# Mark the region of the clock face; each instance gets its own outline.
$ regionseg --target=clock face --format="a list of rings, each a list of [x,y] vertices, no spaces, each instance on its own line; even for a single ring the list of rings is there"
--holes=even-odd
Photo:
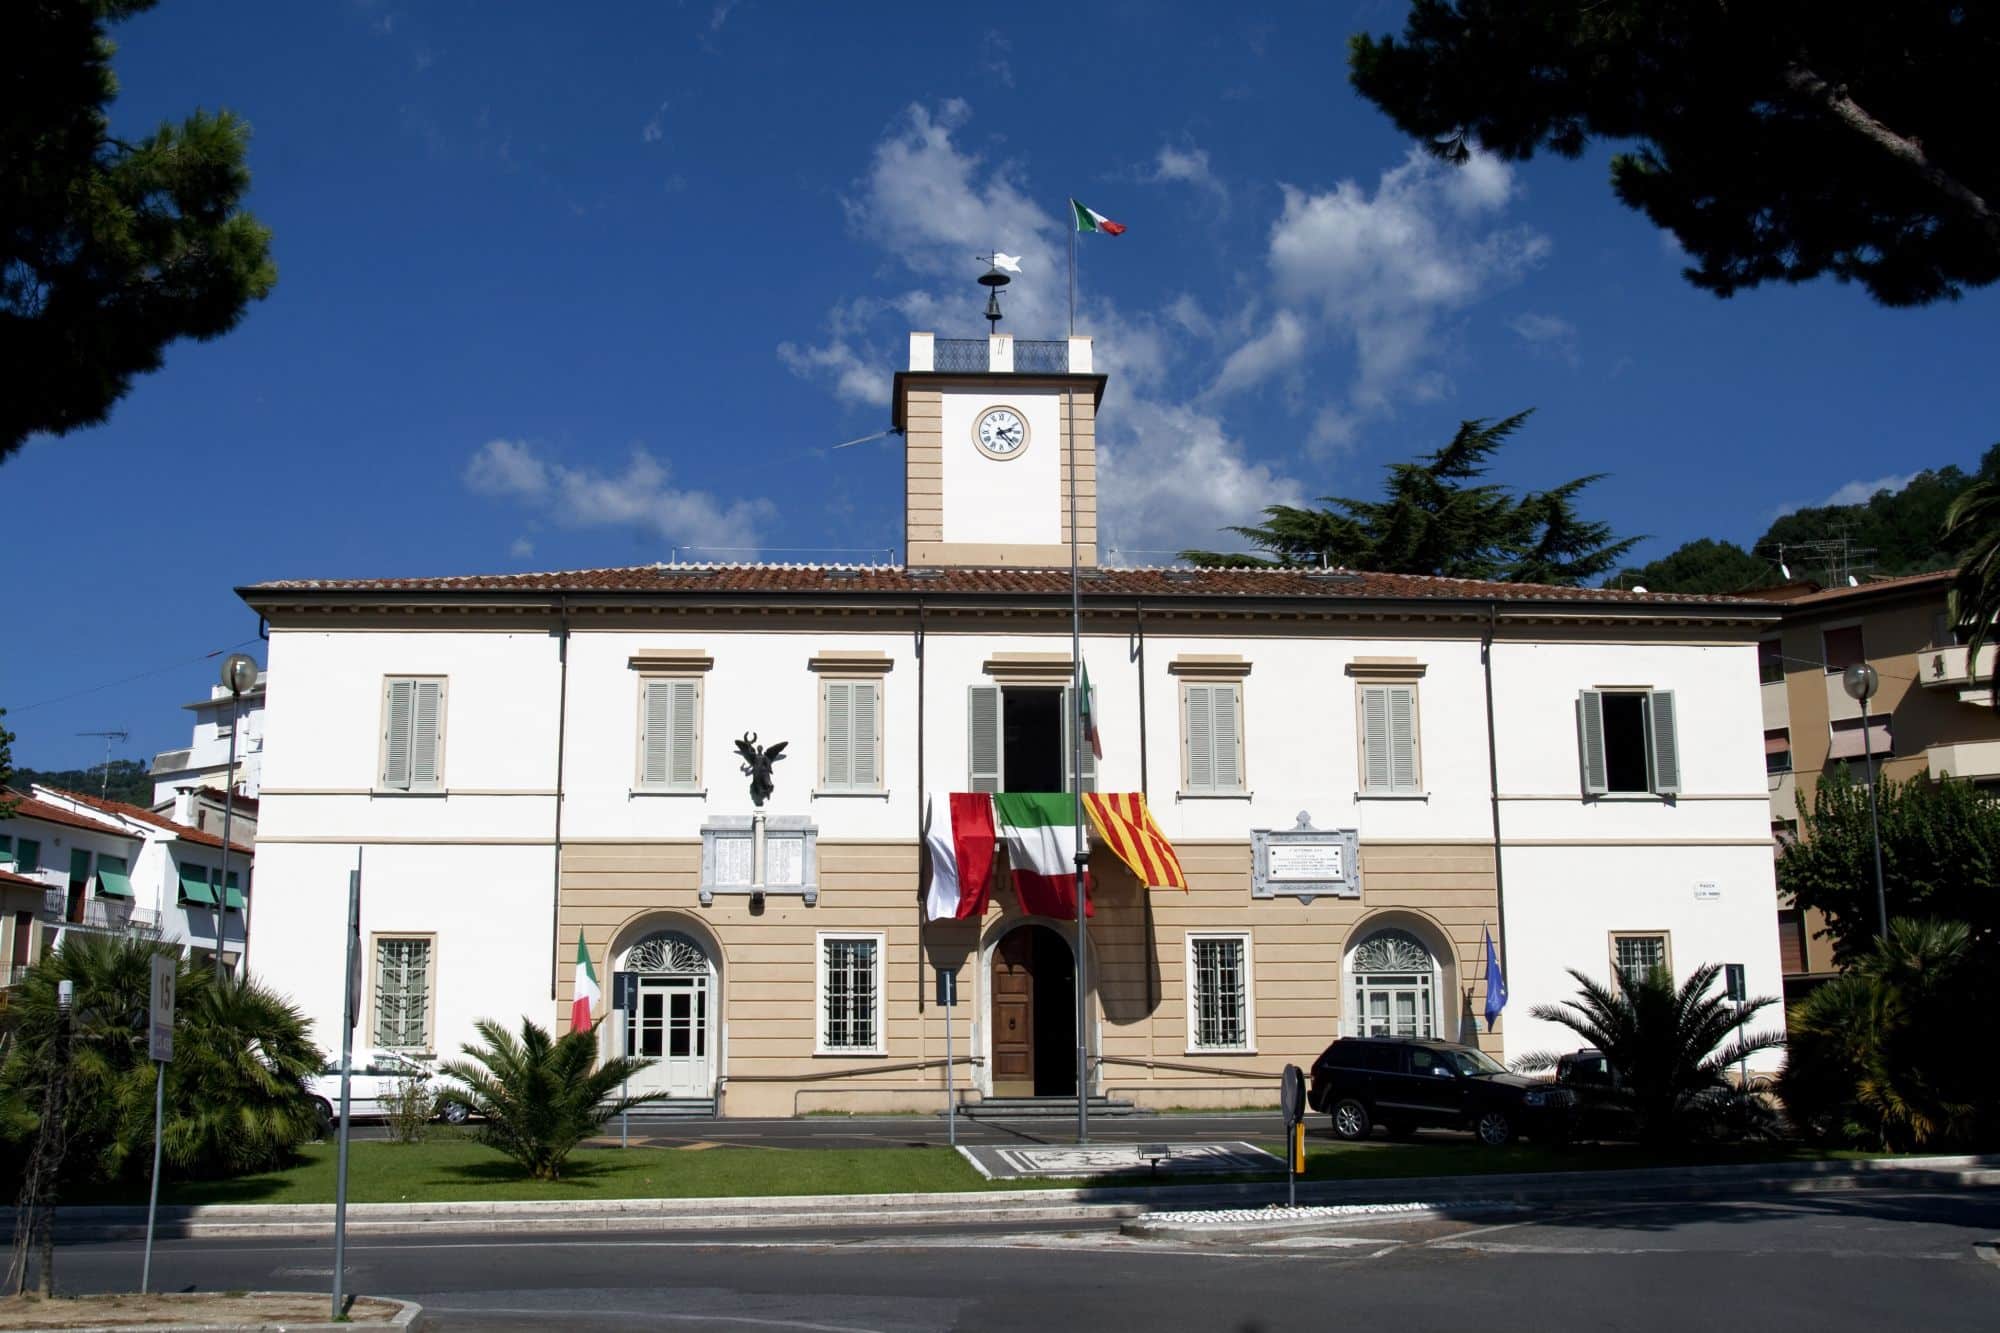
[[[974,442],[981,452],[999,461],[1018,457],[1025,449],[1029,440],[1028,425],[1018,410],[1005,406],[993,406],[980,414],[973,426]]]

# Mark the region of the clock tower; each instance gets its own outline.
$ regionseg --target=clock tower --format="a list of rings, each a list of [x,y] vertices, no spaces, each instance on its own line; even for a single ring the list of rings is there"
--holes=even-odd
[[[894,376],[893,424],[905,437],[906,565],[1067,568],[1070,562],[1071,518],[1070,469],[1075,466],[1074,506],[1079,563],[1097,564],[1095,421],[1106,377],[1092,372],[1092,340],[1079,336],[1047,341],[1020,340],[997,332],[982,339],[941,339],[930,333],[911,333],[908,368]]]

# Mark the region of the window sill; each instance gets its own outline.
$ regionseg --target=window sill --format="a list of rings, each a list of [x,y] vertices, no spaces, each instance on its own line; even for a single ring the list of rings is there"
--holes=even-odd
[[[1176,791],[1176,801],[1198,801],[1207,800],[1230,801],[1251,801],[1254,797],[1254,792],[1248,790],[1231,792],[1213,791],[1183,791]]]
[[[1427,802],[1431,795],[1428,791],[1416,792],[1377,792],[1361,791],[1355,793],[1355,801],[1404,801]]]
[[[1256,1046],[1229,1047],[1202,1047],[1188,1046],[1183,1053],[1189,1057],[1212,1056],[1254,1056],[1258,1054]]]
[[[380,787],[371,788],[369,793],[371,797],[402,798],[441,798],[449,796],[449,789],[441,786],[436,787],[399,789]]]
[[[1609,792],[1588,795],[1583,798],[1586,803],[1629,803],[1671,805],[1675,803],[1676,796],[1650,792]]]
[[[891,794],[887,789],[869,790],[816,789],[811,794],[812,800],[829,799],[874,799],[887,801]]]
[[[628,790],[628,798],[647,797],[677,797],[706,799],[707,793],[706,788],[657,788],[635,787]]]
[[[815,1058],[881,1058],[887,1055],[886,1049],[878,1048],[816,1048],[813,1053]]]

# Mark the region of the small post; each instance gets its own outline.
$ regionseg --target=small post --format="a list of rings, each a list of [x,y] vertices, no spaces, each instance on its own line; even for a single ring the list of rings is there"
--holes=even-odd
[[[620,1143],[621,1149],[629,1148],[629,1104],[621,1109],[621,1136]],[[621,1081],[621,1101],[629,1101],[629,1078]]]
[[[156,953],[152,959],[148,1041],[150,1058],[156,1063],[155,1133],[145,1248],[142,1264],[142,1295],[150,1292],[150,1269],[155,1231],[160,1169],[162,1157],[164,1067],[172,1060],[175,1010],[175,987],[178,965],[178,956]]]
[[[334,1250],[331,1301],[331,1318],[338,1320],[343,1317],[345,1217],[347,1198],[351,1116],[351,1074],[353,1033],[357,1018],[360,961],[358,937],[362,850],[357,848],[356,868],[350,872],[346,956],[347,969],[342,1037],[340,1119],[338,1137]]]
[[[1287,1175],[1287,1207],[1296,1207],[1296,1176],[1303,1163],[1303,1129],[1305,1105],[1305,1089],[1303,1072],[1295,1065],[1287,1064],[1283,1070],[1281,1093],[1281,1109],[1285,1124]]]
[[[956,969],[940,969],[936,971],[938,1003],[944,1014],[946,1033],[947,1059],[945,1073],[948,1137],[949,1146],[956,1148],[955,1103],[955,1063],[953,1053],[953,1010],[956,998]]]

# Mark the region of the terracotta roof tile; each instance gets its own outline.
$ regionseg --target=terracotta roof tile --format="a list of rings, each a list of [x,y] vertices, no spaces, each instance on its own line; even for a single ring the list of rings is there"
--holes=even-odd
[[[1068,596],[1068,568],[941,568],[916,570],[894,565],[725,564],[721,565],[648,565],[552,572],[415,578],[277,580],[238,589],[251,604],[273,601],[287,593],[367,596],[413,594],[520,594],[800,595],[853,596],[883,595]],[[1142,567],[1087,571],[1082,586],[1085,599],[1143,596],[1227,600],[1277,598],[1539,602],[1626,607],[1701,605],[1752,609],[1765,605],[1753,599],[1707,595],[1635,593],[1622,590],[1509,583],[1390,573],[1288,569],[1195,569]]]
[[[171,833],[181,840],[218,848],[223,847],[223,840],[219,836],[175,821],[143,807],[50,787],[44,789],[68,799],[102,811],[140,821]],[[254,847],[232,841],[231,850],[254,855]]]
[[[1898,591],[1919,591],[1931,588],[1946,588],[1957,576],[1956,568],[1869,580],[1854,586],[1838,586],[1822,589],[1791,598],[1771,597],[1767,600],[1780,601],[1785,608],[1819,607],[1849,599],[1872,596]],[[1745,595],[1758,598],[1757,592]]]
[[[11,817],[31,819],[83,829],[89,831],[133,838],[138,837],[108,821],[94,818],[10,789],[9,796],[17,801]]]

